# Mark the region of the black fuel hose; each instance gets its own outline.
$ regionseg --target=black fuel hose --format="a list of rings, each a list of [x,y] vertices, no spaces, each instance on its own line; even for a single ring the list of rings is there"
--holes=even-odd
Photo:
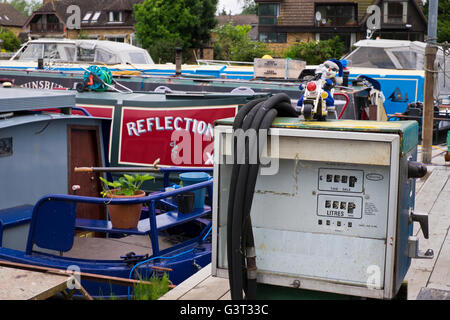
[[[234,131],[242,127],[244,119],[251,110],[258,104],[266,100],[266,98],[261,99],[256,99],[249,102],[241,108],[235,117],[233,125],[233,129]],[[233,203],[235,195],[235,191],[237,180],[239,174],[240,166],[234,164],[232,171],[231,179],[230,184],[230,192],[228,206],[227,221],[232,221],[233,209]],[[237,159],[238,153],[236,149],[237,145],[237,138],[233,136],[234,142],[233,159],[233,163],[236,164],[238,163]],[[227,237],[227,256],[230,257],[232,256],[232,251],[231,236]],[[231,223],[227,223],[227,234],[231,235],[232,225]],[[232,269],[228,267],[229,275],[230,280],[233,276]]]
[[[237,150],[236,144],[237,138],[233,137],[235,144],[233,149],[235,162],[233,166],[228,204],[227,239],[228,268],[231,296],[232,300],[243,300],[243,289],[246,294],[246,299],[256,299],[256,264],[254,254],[254,243],[250,215],[251,208],[260,162],[259,137],[258,133],[261,129],[268,130],[276,116],[299,116],[298,111],[291,105],[290,98],[285,93],[280,93],[264,101],[248,103],[237,114],[233,126],[234,130],[242,129],[241,134],[250,129],[255,130],[257,139],[250,140],[245,137],[245,150]],[[238,153],[244,152],[245,163],[237,163]],[[256,152],[257,163],[249,163],[251,153]],[[253,252],[252,256],[248,256],[248,251]]]

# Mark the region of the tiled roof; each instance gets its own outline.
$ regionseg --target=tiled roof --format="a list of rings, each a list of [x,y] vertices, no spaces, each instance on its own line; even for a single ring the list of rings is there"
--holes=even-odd
[[[228,23],[231,21],[235,25],[256,25],[258,22],[258,16],[256,15],[219,15],[221,16],[216,16],[216,17],[218,21],[218,26]]]
[[[26,16],[7,3],[0,3],[0,25],[5,27],[12,26],[23,27],[27,18]]]
[[[144,0],[63,0],[56,0],[52,1],[49,1],[33,13],[38,14],[41,12],[55,12],[60,19],[67,21],[67,18],[71,15],[66,12],[68,6],[73,5],[79,6],[81,10],[82,28],[91,27],[111,26],[112,25],[109,21],[109,11],[118,11],[123,12],[122,19],[122,23],[114,23],[115,27],[124,26],[133,26],[135,22],[132,14],[133,6],[134,4],[142,2]]]

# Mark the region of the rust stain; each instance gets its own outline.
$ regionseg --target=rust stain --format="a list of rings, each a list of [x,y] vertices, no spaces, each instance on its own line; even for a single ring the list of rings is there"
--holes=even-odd
[[[256,190],[255,193],[258,194],[266,195],[267,194],[272,194],[280,196],[285,196],[294,197],[295,195],[295,193],[289,193],[283,192],[283,193],[267,190]]]

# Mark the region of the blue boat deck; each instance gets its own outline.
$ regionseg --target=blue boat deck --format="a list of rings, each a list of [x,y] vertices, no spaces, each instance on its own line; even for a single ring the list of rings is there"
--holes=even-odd
[[[205,210],[197,209],[193,212],[188,214],[181,214],[176,211],[170,211],[156,216],[156,222],[157,230],[161,231],[174,226],[188,222],[207,215],[211,214],[211,209],[209,206],[205,206]],[[84,231],[101,232],[121,234],[124,234],[124,229],[119,229],[113,228],[110,221],[102,220],[80,219],[76,219],[76,229]],[[125,233],[135,235],[149,235],[151,231],[150,220],[151,219],[147,218],[139,221],[137,228],[133,229],[127,229]]]

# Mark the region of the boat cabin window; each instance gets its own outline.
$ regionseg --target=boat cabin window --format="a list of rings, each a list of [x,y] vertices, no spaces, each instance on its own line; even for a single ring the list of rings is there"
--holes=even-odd
[[[27,46],[21,54],[19,58],[19,60],[31,60],[35,61],[40,58],[42,58],[43,52],[43,44],[41,43],[32,43]]]
[[[370,47],[359,47],[349,54],[345,59],[351,62],[351,66],[354,67],[380,68],[387,69],[396,69],[394,64],[389,57],[384,48]]]
[[[32,43],[27,45],[17,59],[22,60],[29,60],[36,61],[40,58],[62,61],[67,62],[73,62],[75,59],[75,46],[70,44],[52,43]]]
[[[61,58],[57,48],[57,44],[51,43],[53,44],[46,44],[44,45],[44,49],[43,58],[48,59],[56,59],[60,60]]]
[[[423,69],[423,67],[424,55],[416,52],[412,51],[408,48],[409,49],[402,49],[398,50],[395,49],[387,50],[394,55],[395,59],[397,59],[402,69]]]
[[[94,62],[95,54],[95,49],[91,48],[93,49],[87,48],[77,47],[77,59],[78,61],[87,62]]]
[[[101,49],[97,49],[96,52],[95,61],[97,62],[101,62],[107,64],[116,64],[120,63],[120,62],[117,56],[114,54]]]
[[[144,53],[136,52],[129,52],[130,62],[133,64],[146,64],[150,63],[146,57]]]

